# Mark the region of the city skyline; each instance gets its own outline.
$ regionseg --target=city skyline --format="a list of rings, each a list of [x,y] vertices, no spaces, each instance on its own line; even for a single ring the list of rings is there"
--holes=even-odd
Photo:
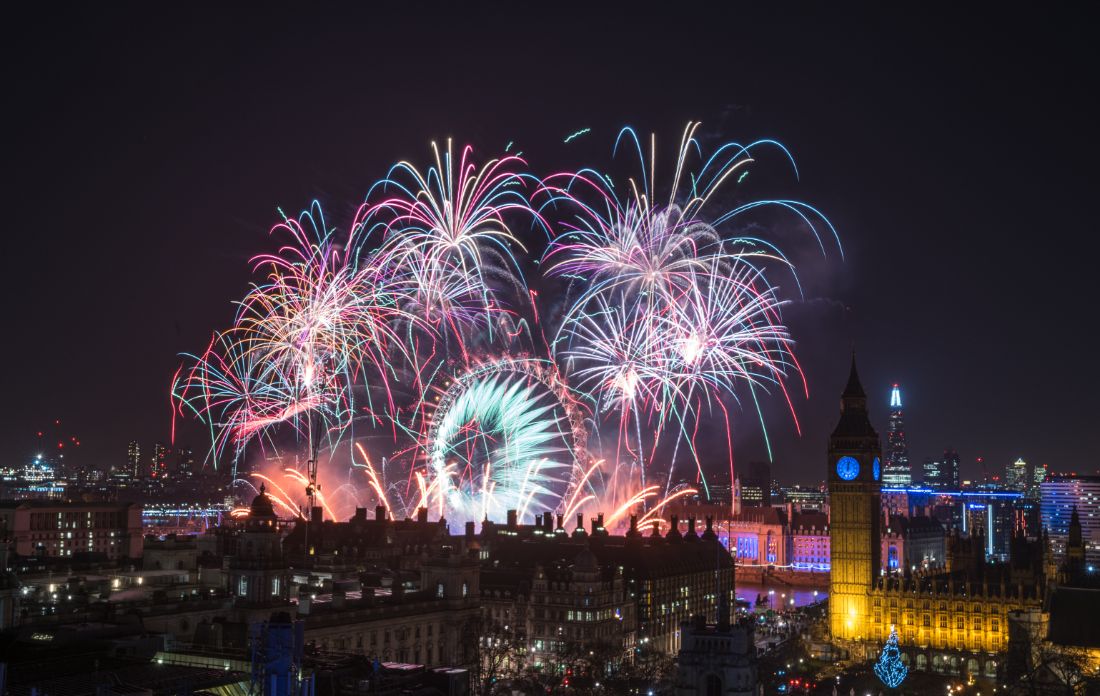
[[[298,64],[275,77],[258,66],[280,62],[277,50],[253,38],[248,83],[234,70],[239,38],[194,16],[143,32],[148,18],[130,14],[120,21],[107,12],[61,19],[47,40],[35,34],[40,18],[10,47],[16,66],[32,60],[49,76],[48,87],[29,71],[16,75],[14,101],[60,112],[77,95],[90,106],[82,123],[57,134],[31,111],[17,112],[27,137],[14,151],[15,165],[30,173],[13,189],[29,203],[15,212],[24,229],[55,195],[62,201],[47,218],[60,231],[46,242],[61,286],[36,282],[27,263],[6,280],[15,288],[34,287],[41,303],[16,307],[15,320],[37,339],[30,353],[12,341],[4,346],[6,364],[26,367],[6,374],[11,398],[24,405],[3,424],[4,456],[16,460],[34,453],[25,444],[41,424],[59,417],[85,436],[81,453],[106,470],[134,438],[146,447],[169,438],[168,385],[184,351],[193,349],[234,311],[229,300],[244,286],[247,256],[264,247],[277,206],[298,210],[316,196],[328,205],[346,205],[394,159],[422,152],[427,140],[453,134],[490,149],[514,139],[545,171],[606,150],[606,138],[628,122],[672,140],[686,119],[699,118],[708,137],[778,137],[797,153],[800,171],[796,193],[818,203],[834,222],[844,243],[845,259],[811,260],[811,251],[797,248],[806,298],[786,310],[809,385],[810,399],[796,399],[801,438],[777,397],[764,401],[780,480],[813,482],[843,366],[854,343],[872,399],[872,419],[884,433],[888,384],[905,384],[911,463],[953,446],[961,455],[964,478],[975,478],[977,456],[996,472],[1019,455],[1058,471],[1095,468],[1087,409],[1097,376],[1055,381],[1016,369],[1039,350],[1038,338],[1018,330],[1019,315],[1038,315],[1065,324],[1089,305],[1070,289],[1078,258],[1050,282],[1067,301],[1050,306],[983,259],[989,251],[1008,268],[1028,258],[1013,242],[1050,217],[1063,229],[1077,228],[1088,215],[1072,192],[1088,178],[1062,147],[1045,149],[1036,163],[1040,178],[984,170],[984,178],[963,177],[964,168],[1009,157],[1001,137],[984,131],[987,103],[1013,103],[1021,82],[1036,97],[999,112],[999,134],[1047,132],[1044,99],[1077,99],[1059,88],[1084,61],[1049,28],[1037,39],[1052,49],[1026,61],[1012,53],[1012,36],[1032,27],[1020,16],[1001,16],[1004,39],[975,15],[951,31],[918,72],[904,70],[924,33],[920,19],[905,27],[885,19],[851,28],[851,41],[835,47],[821,23],[843,32],[844,16],[747,17],[760,31],[733,50],[737,76],[713,63],[671,61],[656,77],[668,82],[681,78],[691,96],[671,105],[655,105],[646,97],[650,76],[626,72],[615,107],[559,98],[533,100],[539,91],[517,80],[519,67],[502,66],[504,89],[491,116],[452,108],[444,97],[424,97],[414,120],[378,113],[365,98],[339,98],[344,114],[288,116],[268,107],[277,94],[320,78],[331,93],[344,82],[360,86],[367,57],[337,49],[347,41],[325,42],[306,54],[328,57],[323,73]],[[103,245],[80,233],[83,211],[121,191],[133,192]],[[773,37],[784,34],[821,64],[773,67],[762,58]],[[752,412],[744,409],[735,425],[735,460],[760,459],[764,449]],[[580,29],[581,60],[606,65],[625,45]],[[602,95],[599,77],[575,77],[570,84],[539,86],[555,95]],[[858,115],[887,104],[899,122],[892,132],[869,130]],[[52,42],[81,47],[87,25],[120,41],[83,47],[81,66]],[[44,307],[111,304],[112,312],[75,312],[67,322],[55,322]],[[988,58],[966,68],[970,30],[987,37]],[[1065,133],[1087,132],[1092,106],[1079,104]],[[203,453],[202,430],[181,423],[179,442]],[[818,76],[848,70],[853,78],[825,93]],[[198,35],[210,49],[192,64],[179,58]],[[925,271],[938,265],[958,283],[929,286]],[[993,203],[1010,190],[1025,212],[1011,215]],[[475,80],[458,76],[446,96],[463,95]],[[390,77],[386,88],[409,99],[418,93]],[[19,237],[12,253],[31,259],[30,237]],[[233,173],[208,177],[210,161],[224,161]],[[130,335],[142,325],[141,339],[117,347],[110,337]],[[381,35],[371,44],[376,58],[394,47]],[[885,293],[875,280],[886,267],[896,276]],[[593,132],[567,148],[561,140],[584,127]],[[104,278],[91,270],[108,266],[135,270]],[[965,204],[948,194],[964,183],[972,190]],[[92,288],[86,299],[65,294],[67,285]],[[913,220],[898,217],[916,201],[921,209]],[[490,29],[502,20],[488,14],[477,19]],[[277,25],[285,17],[275,12],[259,21]],[[103,384],[117,385],[103,408]],[[84,77],[93,72],[100,89],[90,90]],[[175,89],[153,88],[169,75]],[[945,91],[955,96],[949,104],[933,98]],[[952,158],[963,158],[961,168],[943,167]],[[63,194],[76,185],[82,202]],[[968,94],[978,73],[980,94]],[[883,60],[864,62],[868,50]]]

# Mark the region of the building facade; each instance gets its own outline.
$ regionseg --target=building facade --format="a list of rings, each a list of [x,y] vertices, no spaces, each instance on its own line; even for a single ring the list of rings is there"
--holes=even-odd
[[[1072,513],[1076,509],[1081,522],[1086,567],[1091,566],[1094,572],[1100,565],[1100,476],[1050,476],[1040,486],[1040,515],[1042,527],[1049,533],[1055,561],[1063,561]]]
[[[103,554],[107,559],[140,558],[142,554],[143,538],[141,508],[137,504],[123,503],[90,503],[41,500],[21,500],[17,501],[0,501],[0,538],[5,530],[14,552],[21,556],[38,556],[48,558],[62,558],[82,554]]]

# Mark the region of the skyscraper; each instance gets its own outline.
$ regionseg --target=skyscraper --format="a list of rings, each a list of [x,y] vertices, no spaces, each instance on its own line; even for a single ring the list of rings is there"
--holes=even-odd
[[[131,441],[128,446],[127,457],[127,470],[130,475],[135,478],[140,477],[140,446],[138,441]]]
[[[952,490],[959,490],[961,482],[960,471],[960,459],[958,454],[953,448],[947,448],[944,452],[941,465],[941,475],[943,483],[943,487]]]
[[[167,473],[167,462],[170,451],[168,447],[159,442],[154,444],[150,472],[151,478],[158,479],[162,479],[166,477]]]
[[[763,461],[754,461],[749,463],[747,471],[740,476],[740,484],[741,502],[744,507],[769,506],[771,502],[771,467],[769,462]]]
[[[1048,472],[1047,464],[1043,464],[1039,464],[1034,467],[1028,492],[1028,496],[1032,498],[1038,498],[1040,494],[1040,485],[1046,480]]]
[[[195,463],[192,449],[188,447],[177,448],[176,469],[174,473],[174,479],[181,481],[186,481],[195,477]]]
[[[930,457],[925,457],[922,467],[923,475],[922,481],[925,486],[931,488],[943,488],[943,463]]]
[[[1005,485],[1009,490],[1018,491],[1024,491],[1029,487],[1028,470],[1027,462],[1021,457],[1006,467],[1005,476]]]
[[[908,450],[904,428],[902,405],[899,384],[894,384],[891,391],[890,402],[890,412],[887,433],[887,445],[885,457],[885,467],[882,478],[884,485],[890,487],[902,487],[911,485],[912,481]]]

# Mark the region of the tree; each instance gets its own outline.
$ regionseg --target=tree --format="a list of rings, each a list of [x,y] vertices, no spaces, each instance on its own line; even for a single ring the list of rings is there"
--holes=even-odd
[[[1083,648],[1053,644],[1047,637],[1047,617],[1037,610],[1016,612],[1009,619],[1009,636],[1008,657],[1005,674],[1009,682],[1015,685],[1016,691],[1035,696],[1056,695],[1073,695],[1085,690],[1089,669],[1088,652]]]
[[[907,667],[903,664],[898,646],[898,639],[896,627],[892,627],[890,636],[878,661],[874,666],[874,672],[885,685],[890,688],[897,688],[906,678],[908,671]]]
[[[523,635],[513,625],[505,625],[489,617],[483,617],[479,620],[470,623],[472,629],[466,636],[467,645],[471,643],[477,646],[477,659],[475,665],[475,682],[474,687],[477,693],[488,696],[503,687],[503,683],[516,677],[524,670],[526,659],[526,647]]]

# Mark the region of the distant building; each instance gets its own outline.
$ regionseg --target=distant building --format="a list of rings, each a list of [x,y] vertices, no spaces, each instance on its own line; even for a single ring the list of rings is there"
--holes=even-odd
[[[923,485],[929,488],[942,488],[943,476],[941,462],[931,457],[926,457],[922,463]]]
[[[933,518],[922,516],[901,517],[889,516],[885,522],[882,538],[882,552],[883,570],[888,573],[896,573],[903,574],[936,569],[944,567],[946,556],[946,537],[944,528]]]
[[[1041,484],[1046,480],[1048,473],[1048,468],[1045,463],[1036,465],[1033,469],[1031,480],[1031,484],[1028,489],[1029,497],[1038,498],[1041,494]]]
[[[953,448],[947,448],[940,459],[926,458],[923,464],[923,483],[927,488],[955,491],[959,490],[961,482],[960,471],[960,459],[958,453]]]
[[[1025,491],[1029,488],[1028,467],[1027,463],[1022,457],[1006,467],[1004,480],[1006,488],[1015,491]]]
[[[60,558],[88,554],[101,554],[109,560],[141,557],[143,540],[140,505],[125,503],[91,503],[38,500],[16,500],[12,501],[0,501],[0,529],[5,529],[15,553],[21,556],[35,556],[47,558]]]
[[[141,451],[139,442],[135,440],[128,443],[125,465],[118,468],[126,470],[131,478],[138,479],[141,475]]]
[[[193,451],[190,447],[182,447],[177,449],[176,454],[176,469],[174,473],[174,478],[179,481],[184,482],[192,480],[196,474],[196,468]]]
[[[154,445],[150,461],[150,478],[157,479],[162,479],[166,478],[168,471],[168,460],[170,449],[166,446],[159,442]]]
[[[959,490],[961,482],[960,471],[960,459],[958,454],[954,449],[948,448],[944,451],[940,466],[940,477],[939,481],[940,485],[933,487],[945,488],[953,491]]]
[[[739,486],[741,507],[766,507],[771,505],[771,466],[769,462],[761,461],[753,461],[748,464],[746,471],[739,476]]]
[[[1052,476],[1041,484],[1040,516],[1042,526],[1049,535],[1055,560],[1060,561],[1064,560],[1071,518],[1075,508],[1080,518],[1085,554],[1086,565],[1095,569],[1100,567],[1100,476]]]
[[[881,477],[884,485],[891,486],[909,486],[912,482],[912,474],[910,466],[907,442],[904,426],[902,404],[899,384],[894,384],[891,391],[890,402],[890,412],[887,430],[887,445],[885,455],[885,467]]]

